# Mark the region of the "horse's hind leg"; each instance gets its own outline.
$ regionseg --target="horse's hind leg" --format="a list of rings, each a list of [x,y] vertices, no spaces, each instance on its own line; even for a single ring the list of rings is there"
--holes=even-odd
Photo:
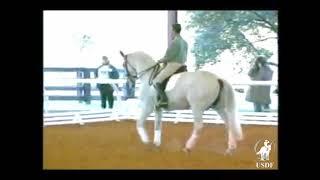
[[[196,108],[192,108],[193,113],[194,117],[194,126],[192,134],[186,143],[185,148],[183,149],[185,152],[189,152],[195,145],[199,138],[201,132],[203,128],[203,123],[202,118],[203,110],[200,110]]]
[[[228,135],[228,147],[226,151],[225,150],[225,154],[232,154],[237,147],[237,142],[234,135],[232,131],[231,122],[230,122],[232,117],[230,113],[229,113],[224,109],[219,109],[217,111],[221,118],[224,120],[226,129],[227,129]]]

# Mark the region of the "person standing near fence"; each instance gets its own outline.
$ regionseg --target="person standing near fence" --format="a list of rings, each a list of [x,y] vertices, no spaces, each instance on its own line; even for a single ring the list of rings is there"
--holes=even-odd
[[[126,83],[124,84],[123,93],[124,91],[122,99],[125,100],[129,99],[130,98],[134,98],[135,96],[135,89],[136,81],[137,80],[133,79],[127,77],[127,79]],[[127,74],[125,75],[127,76]]]
[[[102,61],[103,59],[102,65],[99,66],[96,71],[96,77],[102,79],[117,79],[119,78],[119,74],[116,68],[112,65],[111,65],[109,60],[108,57],[104,56],[102,56]],[[113,94],[114,90],[112,85],[108,83],[97,83],[97,88],[99,89],[101,98],[101,106],[104,110],[106,107],[106,101],[108,101],[108,107],[112,110],[114,102],[114,98]]]
[[[262,108],[267,109],[269,109],[269,104],[271,103],[270,92],[270,86],[250,86],[246,96],[246,100],[250,102],[253,102],[254,106],[254,111],[257,112],[262,112]],[[249,71],[248,74],[251,80],[256,81],[268,81],[272,80],[273,72],[272,70],[267,63],[267,61],[265,57],[259,56],[261,57],[258,57]]]

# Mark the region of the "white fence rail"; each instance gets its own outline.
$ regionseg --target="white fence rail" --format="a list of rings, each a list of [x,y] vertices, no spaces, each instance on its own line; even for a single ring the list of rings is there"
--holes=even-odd
[[[83,124],[92,122],[111,121],[115,120],[118,121],[128,119],[137,119],[137,117],[139,109],[135,109],[130,111],[124,107],[131,101],[121,101],[121,98],[116,98],[119,102],[118,109],[116,106],[113,111],[108,110],[92,111],[77,112],[57,113],[47,113],[46,105],[47,105],[49,100],[44,89],[44,126],[54,125],[73,124],[78,124],[83,125]],[[239,117],[242,124],[269,125],[278,126],[278,112],[270,112],[266,113],[262,112],[239,112]],[[183,122],[193,122],[193,118],[191,110],[181,110],[177,111],[163,112],[163,121],[167,121],[176,123]],[[59,79],[54,79],[54,81],[70,82],[75,83],[102,83],[119,84],[127,82],[125,79]],[[234,86],[245,86],[252,85],[277,86],[278,83],[273,81],[250,81],[238,82],[230,82]],[[220,117],[215,111],[211,110],[212,111],[206,111],[203,116],[204,123],[215,123],[219,124],[223,123]],[[148,118],[148,120],[154,120],[154,114],[151,114]],[[117,88],[116,91],[120,91]]]
[[[54,125],[71,124],[78,124],[82,125],[86,123],[94,122],[111,121],[118,121],[131,119],[135,121],[138,117],[138,113],[134,114],[123,114],[115,113],[111,111],[102,110],[100,111],[78,112],[56,113],[44,113],[44,126]],[[260,113],[254,113],[240,112],[239,117],[242,124],[267,125],[278,126],[278,117],[277,113]],[[163,112],[163,121],[172,122],[176,124],[180,122],[193,122],[193,116],[191,110],[185,110],[181,111],[177,111]],[[204,113],[203,118],[204,123],[211,123],[220,124],[225,123],[215,111],[211,110]],[[146,119],[153,121],[155,118],[153,113]]]

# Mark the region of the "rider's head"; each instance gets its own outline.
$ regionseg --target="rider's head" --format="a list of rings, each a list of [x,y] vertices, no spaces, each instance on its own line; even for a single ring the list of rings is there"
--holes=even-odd
[[[108,65],[109,63],[108,57],[106,56],[102,56],[103,62],[103,64]]]
[[[259,56],[256,61],[257,64],[260,64],[263,65],[261,66],[266,65],[267,61],[265,57],[263,56]]]
[[[173,24],[172,27],[174,33],[176,34],[180,34],[181,30],[181,25],[179,24]]]

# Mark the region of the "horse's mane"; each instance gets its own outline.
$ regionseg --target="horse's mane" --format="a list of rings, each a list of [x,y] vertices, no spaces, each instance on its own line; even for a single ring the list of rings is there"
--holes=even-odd
[[[130,58],[137,59],[147,59],[145,60],[149,59],[153,61],[154,61],[152,57],[146,53],[142,51],[138,51],[128,54],[130,57]]]

